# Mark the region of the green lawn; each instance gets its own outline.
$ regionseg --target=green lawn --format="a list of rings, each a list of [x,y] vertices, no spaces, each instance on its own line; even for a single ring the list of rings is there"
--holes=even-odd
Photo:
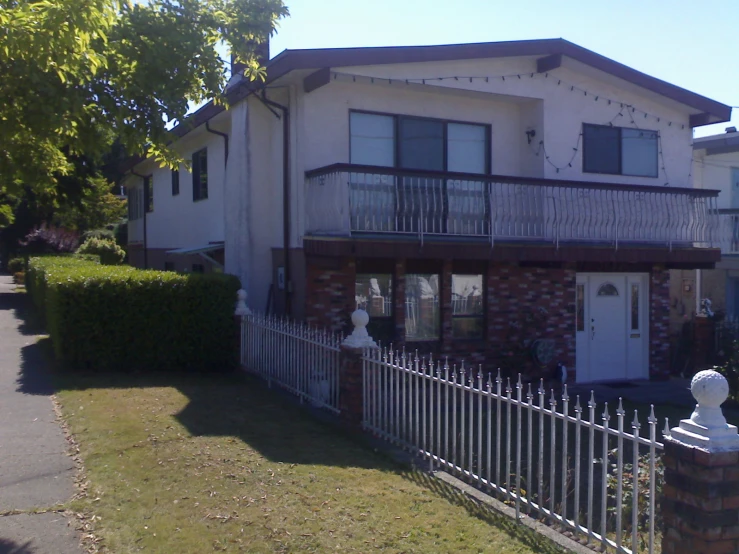
[[[79,445],[90,485],[87,497],[73,502],[72,509],[94,519],[95,534],[102,538],[104,549],[114,553],[139,552],[185,553],[221,551],[258,553],[263,552],[488,552],[501,553],[560,552],[552,544],[522,526],[487,510],[427,475],[397,465],[353,439],[324,424],[255,381],[240,376],[114,375],[67,375],[58,376],[63,416]]]

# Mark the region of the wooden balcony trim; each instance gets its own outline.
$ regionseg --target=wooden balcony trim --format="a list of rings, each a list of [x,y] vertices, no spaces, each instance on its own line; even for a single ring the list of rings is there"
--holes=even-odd
[[[720,190],[646,185],[638,185],[594,182],[521,177],[487,174],[483,175],[479,174],[454,172],[440,172],[424,170],[414,170],[344,163],[336,163],[331,165],[311,170],[305,172],[305,178],[309,179],[332,173],[346,172],[351,173],[362,173],[400,177],[419,177],[445,179],[518,184],[570,188],[646,192],[658,193],[683,194],[699,197],[718,197]]]

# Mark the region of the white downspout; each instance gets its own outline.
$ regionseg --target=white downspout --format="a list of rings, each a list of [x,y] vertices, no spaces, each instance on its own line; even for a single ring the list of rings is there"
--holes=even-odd
[[[695,313],[699,314],[702,308],[701,304],[702,300],[702,282],[701,277],[702,277],[700,269],[696,269],[696,280],[695,301],[696,299]]]

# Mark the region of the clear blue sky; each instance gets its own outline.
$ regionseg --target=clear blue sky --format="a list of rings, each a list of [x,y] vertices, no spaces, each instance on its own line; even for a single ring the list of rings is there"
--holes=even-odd
[[[562,0],[556,1],[534,0],[426,0],[285,0],[292,17],[282,21],[277,34],[271,41],[271,55],[275,56],[284,49],[443,44],[549,38],[563,38],[651,75],[732,106],[739,106],[739,3],[735,0]],[[723,132],[727,124],[697,128],[694,135],[701,136]],[[739,107],[731,124],[739,127]]]

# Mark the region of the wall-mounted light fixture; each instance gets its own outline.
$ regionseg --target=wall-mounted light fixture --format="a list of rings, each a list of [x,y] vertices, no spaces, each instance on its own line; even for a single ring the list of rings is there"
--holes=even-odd
[[[528,129],[526,132],[527,140],[528,144],[532,144],[531,143],[533,139],[536,135],[536,131],[533,129]]]

